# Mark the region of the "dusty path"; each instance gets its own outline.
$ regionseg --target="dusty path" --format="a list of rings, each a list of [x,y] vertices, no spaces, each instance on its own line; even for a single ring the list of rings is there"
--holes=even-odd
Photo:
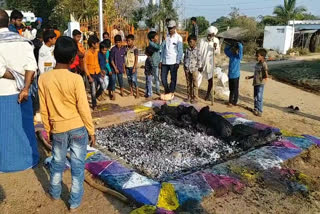
[[[252,113],[241,107],[227,108],[222,101],[216,101],[212,109],[221,112],[226,111],[243,112],[247,114],[249,119],[275,126],[296,133],[303,134],[320,135],[320,96],[273,80],[268,80],[265,91],[265,110],[262,118],[258,118],[252,115]],[[64,176],[64,183],[62,200],[57,202],[52,202],[44,195],[48,188],[48,171],[43,166],[44,153],[41,151],[42,157],[41,162],[36,168],[22,172],[7,174],[0,174],[0,213],[8,214],[23,213],[67,213],[68,188],[70,188],[70,173],[68,170]],[[292,203],[298,203],[300,208],[296,213],[315,213],[307,211],[309,207],[320,212],[320,206],[309,202],[308,199],[302,199],[297,196],[287,196],[268,191],[266,193],[263,189],[256,187],[250,187],[246,191],[243,196],[230,194],[224,198],[216,200],[210,197],[204,201],[203,207],[206,213],[288,213],[294,213],[294,209],[285,209]],[[99,191],[85,184],[85,193],[82,207],[78,213],[92,213],[96,214],[105,213],[129,213],[133,207],[123,203],[113,197],[105,195]],[[253,63],[242,65],[242,70],[240,86],[240,103],[246,106],[252,107],[253,103],[253,90],[252,83],[244,79],[245,76],[251,74]],[[121,98],[119,95],[116,102],[107,101],[107,103],[113,103],[114,109],[121,107],[135,105],[146,101],[144,98],[136,99],[129,97]],[[178,90],[178,97],[185,98],[186,85],[182,69],[179,73]],[[295,114],[289,113],[286,107],[290,105],[299,106],[301,110]],[[139,79],[140,85],[144,90],[144,80],[143,71],[139,70]],[[200,95],[204,97],[207,84],[204,82],[200,90]],[[114,121],[112,116],[107,116],[107,120]],[[207,105],[210,103],[202,101],[201,105]],[[255,200],[244,200],[256,196]],[[280,202],[286,198],[285,205]],[[309,161],[303,166],[308,167]],[[274,206],[280,209],[270,209]],[[245,207],[251,208],[247,212]],[[276,203],[267,200],[273,200],[277,201]],[[320,176],[320,171],[319,173],[314,176]],[[291,167],[295,168],[295,163]],[[319,168],[314,168],[314,170],[319,170]]]

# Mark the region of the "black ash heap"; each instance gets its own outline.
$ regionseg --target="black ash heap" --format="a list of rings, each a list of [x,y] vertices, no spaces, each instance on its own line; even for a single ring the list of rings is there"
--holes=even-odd
[[[154,108],[155,114],[153,120],[125,123],[120,125],[97,130],[97,143],[124,160],[138,171],[154,179],[161,181],[165,181],[182,176],[188,173],[206,168],[210,165],[216,164],[236,156],[246,151],[266,144],[275,140],[276,136],[269,130],[261,131],[242,125],[237,125],[233,127],[226,119],[214,112],[210,112],[208,107],[203,108],[199,113],[194,107],[186,107],[184,106],[172,107],[164,105],[160,108]]]

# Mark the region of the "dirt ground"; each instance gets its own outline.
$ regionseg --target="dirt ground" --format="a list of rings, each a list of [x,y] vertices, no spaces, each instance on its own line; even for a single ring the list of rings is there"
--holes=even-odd
[[[253,91],[252,82],[244,79],[246,75],[252,74],[253,68],[253,63],[242,64],[242,71],[240,83],[240,103],[242,107],[237,107],[227,108],[223,101],[215,101],[212,109],[219,112],[229,111],[246,113],[250,119],[284,129],[294,133],[316,135],[320,136],[320,96],[274,80],[269,79],[265,88],[264,105],[264,113],[262,118],[255,117],[250,111],[246,110],[245,106],[249,107],[253,107]],[[315,180],[314,187],[308,198],[301,195],[293,195],[289,196],[276,191],[267,189],[261,186],[249,186],[242,195],[239,195],[231,193],[221,198],[217,198],[210,196],[205,199],[202,204],[202,212],[209,213],[320,213],[320,194],[319,190],[320,162],[320,153],[319,149],[314,149],[301,156],[285,164],[294,169],[300,170],[310,176]],[[45,157],[42,146],[38,146],[42,157],[40,163],[36,168],[16,173],[0,174],[0,213],[8,214],[23,213],[68,213],[67,204],[71,180],[70,171],[66,171],[64,175],[64,181],[62,197],[61,201],[53,202],[45,196],[46,191],[47,192],[49,184],[48,170],[42,164]],[[106,213],[110,214],[117,213],[126,214],[135,208],[131,205],[126,204],[111,196],[106,195],[86,184],[85,185],[85,194],[81,208],[78,213],[96,213],[94,214]],[[123,97],[118,96],[116,101],[105,101],[113,108],[105,108],[106,111],[118,110],[121,107],[131,106],[145,102],[145,98],[136,99],[132,97]],[[179,72],[179,78],[177,88],[177,96],[181,98],[185,98],[186,85],[182,68]],[[144,78],[142,69],[140,69],[138,78],[141,89],[141,95],[143,95],[144,87]],[[290,113],[287,107],[291,105],[298,106],[301,111],[294,113]],[[205,81],[200,89],[200,96],[204,98],[207,85]],[[105,117],[110,123],[118,121],[110,114]],[[201,101],[200,105],[209,105],[210,102]]]

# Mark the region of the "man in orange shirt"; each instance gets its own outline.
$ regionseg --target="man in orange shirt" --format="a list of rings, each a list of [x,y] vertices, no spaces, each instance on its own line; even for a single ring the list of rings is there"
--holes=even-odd
[[[100,68],[98,56],[99,40],[95,35],[89,37],[88,42],[89,48],[85,54],[84,61],[84,67],[85,73],[86,73],[90,84],[90,88],[92,101],[92,107],[94,111],[97,107],[97,103],[96,99],[103,93],[103,89],[101,81],[101,70]]]
[[[90,110],[82,78],[78,75],[71,72],[68,69],[77,53],[77,45],[71,38],[62,36],[58,39],[54,50],[54,55],[57,63],[55,69],[41,75],[39,79],[39,87],[40,109],[41,116],[44,126],[52,141],[52,152],[53,158],[50,165],[50,186],[49,191],[50,197],[54,200],[59,200],[61,196],[61,184],[63,172],[65,165],[67,150],[70,149],[71,159],[71,170],[72,178],[71,195],[69,201],[70,207],[70,211],[73,212],[80,206],[84,191],[83,185],[84,179],[85,158],[87,153],[87,145],[89,141],[89,133],[91,146],[95,144],[95,133]]]

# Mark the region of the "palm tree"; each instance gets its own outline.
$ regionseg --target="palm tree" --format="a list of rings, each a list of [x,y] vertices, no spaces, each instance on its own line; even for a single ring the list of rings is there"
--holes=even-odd
[[[307,9],[306,8],[302,6],[296,7],[296,0],[284,0],[284,5],[280,5],[276,6],[273,13],[279,18],[282,24],[287,24],[289,20],[297,19],[299,17],[303,17],[303,13],[307,11]]]

